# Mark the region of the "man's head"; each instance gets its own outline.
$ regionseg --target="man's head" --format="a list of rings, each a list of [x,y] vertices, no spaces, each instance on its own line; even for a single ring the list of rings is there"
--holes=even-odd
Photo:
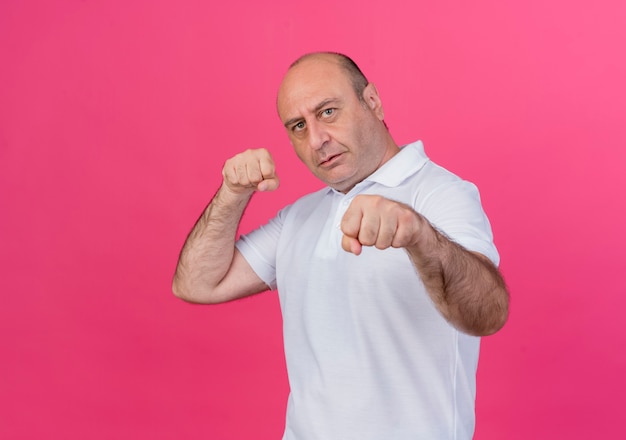
[[[353,61],[344,55],[324,52],[305,55],[292,64],[284,78],[279,90],[277,102],[278,112],[298,156],[319,179],[339,191],[346,192],[371,174],[394,155],[398,150],[383,121],[384,114],[381,101],[375,86],[368,81]]]

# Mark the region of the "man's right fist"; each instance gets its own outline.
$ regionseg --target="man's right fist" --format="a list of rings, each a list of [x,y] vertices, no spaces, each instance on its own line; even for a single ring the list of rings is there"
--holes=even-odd
[[[259,149],[249,149],[232,157],[225,162],[222,172],[224,183],[230,190],[236,193],[248,193],[254,191],[272,191],[278,188],[279,184],[279,180],[275,172],[275,165],[271,155],[265,148]]]

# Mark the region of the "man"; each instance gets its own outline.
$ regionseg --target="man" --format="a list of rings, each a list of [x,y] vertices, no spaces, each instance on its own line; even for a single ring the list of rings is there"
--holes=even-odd
[[[223,183],[189,235],[181,253],[173,283],[174,294],[190,302],[219,303],[277,288],[283,313],[285,350],[291,390],[284,439],[377,439],[471,439],[474,428],[475,377],[480,337],[500,330],[508,316],[508,293],[497,269],[498,255],[475,187],[432,163],[425,155],[420,141],[401,148],[393,140],[384,122],[383,106],[377,91],[348,56],[331,53],[313,53],[300,58],[289,68],[278,91],[277,110],[299,159],[328,187],[305,196],[279,212],[270,222],[236,241],[236,230],[244,210],[255,191],[275,191],[279,183],[272,156],[264,149],[246,151],[228,160],[223,167]]]

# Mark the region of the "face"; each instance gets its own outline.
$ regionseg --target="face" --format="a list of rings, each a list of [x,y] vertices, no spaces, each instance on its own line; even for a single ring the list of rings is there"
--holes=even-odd
[[[383,110],[377,91],[371,83],[363,92],[363,100],[359,100],[346,73],[332,56],[316,55],[302,61],[288,71],[279,89],[278,102],[278,112],[297,155],[316,177],[335,189],[345,193],[371,174],[398,151],[383,122]]]

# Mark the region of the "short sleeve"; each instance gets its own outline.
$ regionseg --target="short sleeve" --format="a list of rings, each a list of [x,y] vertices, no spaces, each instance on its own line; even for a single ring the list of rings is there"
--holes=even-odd
[[[242,255],[250,265],[256,274],[272,289],[276,289],[276,257],[278,244],[284,220],[288,207],[286,207],[264,225],[259,227],[247,234],[242,235],[236,242],[235,245]]]
[[[470,251],[481,253],[490,259],[495,265],[499,265],[499,255],[493,241],[493,236],[490,223],[482,207],[478,188],[470,182],[459,179],[454,181],[442,184],[433,189],[418,211],[424,215],[433,225],[452,240]]]

